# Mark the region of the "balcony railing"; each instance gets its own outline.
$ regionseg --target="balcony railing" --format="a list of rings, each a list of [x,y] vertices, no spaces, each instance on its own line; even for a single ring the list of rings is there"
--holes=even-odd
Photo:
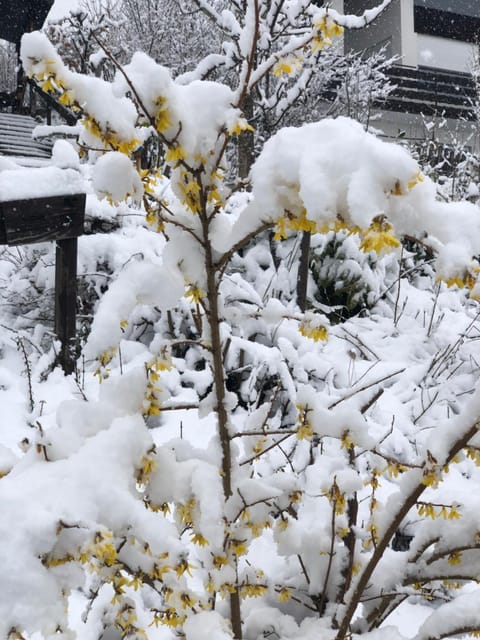
[[[392,83],[396,85],[396,88],[381,107],[387,110],[419,114],[420,113],[429,116],[443,116],[449,118],[475,120],[474,104],[478,98],[473,80],[470,74],[442,70],[426,67],[416,68],[401,66],[393,66],[387,73]]]

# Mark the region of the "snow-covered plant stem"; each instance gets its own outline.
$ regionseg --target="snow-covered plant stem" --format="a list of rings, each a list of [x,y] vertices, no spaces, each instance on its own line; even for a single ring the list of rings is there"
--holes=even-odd
[[[385,530],[376,543],[375,548],[369,561],[361,572],[351,589],[351,593],[347,594],[345,610],[341,609],[341,616],[338,621],[338,632],[335,640],[343,640],[350,635],[352,620],[360,604],[374,572],[402,522],[411,509],[418,503],[420,497],[431,484],[430,480],[432,472],[441,475],[452,461],[472,440],[478,433],[480,422],[478,417],[480,413],[480,387],[479,385],[465,412],[466,419],[463,430],[456,434],[455,440],[446,451],[438,451],[439,455],[438,460],[427,448],[427,458],[420,466],[420,470],[407,472],[421,477],[415,485],[407,492],[402,503],[391,516]],[[367,619],[371,629],[376,628],[378,620],[377,615],[381,617],[384,612],[381,604],[372,611]],[[408,477],[404,479],[406,485],[412,485],[412,480]],[[440,435],[433,438],[433,449],[435,446],[435,440],[440,440]],[[470,416],[474,416],[473,423],[469,421]]]
[[[231,441],[229,429],[229,419],[225,399],[226,392],[225,379],[225,364],[222,357],[223,347],[220,332],[220,318],[218,306],[219,295],[216,265],[215,267],[209,236],[209,225],[206,211],[204,208],[200,215],[202,219],[203,240],[205,251],[205,266],[207,286],[207,314],[211,344],[211,351],[216,410],[218,425],[218,431],[222,454],[222,467],[221,472],[224,495],[226,501],[232,494],[232,470]],[[234,589],[230,594],[230,616],[234,637],[238,640],[242,639],[242,631],[239,587],[235,585]]]

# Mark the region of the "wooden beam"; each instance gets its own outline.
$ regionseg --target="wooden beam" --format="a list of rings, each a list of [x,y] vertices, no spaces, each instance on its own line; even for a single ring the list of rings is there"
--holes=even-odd
[[[7,201],[0,203],[0,212],[6,235],[6,243],[10,245],[18,245],[77,237],[83,234],[85,206],[85,194],[70,195],[24,200]],[[0,233],[0,242],[4,241]]]
[[[61,349],[59,358],[60,364],[67,375],[75,372],[76,355],[75,351],[76,321],[77,275],[77,264],[78,242],[76,237],[56,241],[55,287],[55,331],[61,343]]]

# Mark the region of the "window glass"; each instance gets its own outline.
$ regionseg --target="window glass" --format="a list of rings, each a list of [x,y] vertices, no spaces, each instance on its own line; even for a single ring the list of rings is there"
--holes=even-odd
[[[415,0],[415,6],[440,10],[468,16],[480,17],[480,5],[479,0]]]

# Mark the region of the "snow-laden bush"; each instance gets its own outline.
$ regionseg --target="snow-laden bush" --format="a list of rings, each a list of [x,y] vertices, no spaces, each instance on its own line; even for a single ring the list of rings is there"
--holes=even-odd
[[[243,64],[236,89],[210,82],[176,83],[167,70],[141,54],[111,84],[69,72],[45,39],[34,33],[23,38],[23,65],[42,85],[83,114],[80,143],[99,155],[103,186],[118,168],[118,152],[131,156],[151,134],[161,143],[171,180],[142,170],[146,250],[131,257],[101,300],[83,356],[98,360],[86,373],[87,400],[63,401],[56,412],[38,412],[34,443],[18,461],[2,449],[0,490],[3,569],[0,581],[0,636],[14,638],[40,631],[44,637],[77,637],[170,638],[182,634],[189,640],[274,637],[286,639],[400,638],[401,619],[411,616],[414,602],[435,602],[414,629],[419,640],[479,630],[479,610],[471,604],[478,596],[480,512],[472,485],[479,477],[478,306],[466,293],[435,284],[425,276],[421,287],[401,276],[386,289],[368,314],[331,326],[321,307],[301,312],[292,296],[297,264],[290,240],[299,232],[313,235],[343,229],[358,236],[358,246],[367,256],[400,250],[398,235],[419,236],[438,256],[438,273],[455,285],[470,284],[475,295],[476,264],[471,258],[480,248],[478,209],[469,203],[444,204],[435,200],[435,188],[406,151],[367,134],[360,125],[343,118],[282,130],[267,142],[252,170],[251,193],[238,193],[226,183],[225,150],[248,126],[241,109],[254,77],[279,63],[277,54],[259,71],[250,54],[262,43],[261,15],[252,1],[238,39]],[[359,23],[324,8],[316,12],[307,36],[290,41],[293,50],[322,46],[344,25]],[[101,194],[113,201],[120,191],[141,196],[132,163],[127,182]],[[58,396],[61,380],[55,371],[51,382]],[[92,377],[104,381],[93,394]],[[410,542],[399,546],[399,534]]]

